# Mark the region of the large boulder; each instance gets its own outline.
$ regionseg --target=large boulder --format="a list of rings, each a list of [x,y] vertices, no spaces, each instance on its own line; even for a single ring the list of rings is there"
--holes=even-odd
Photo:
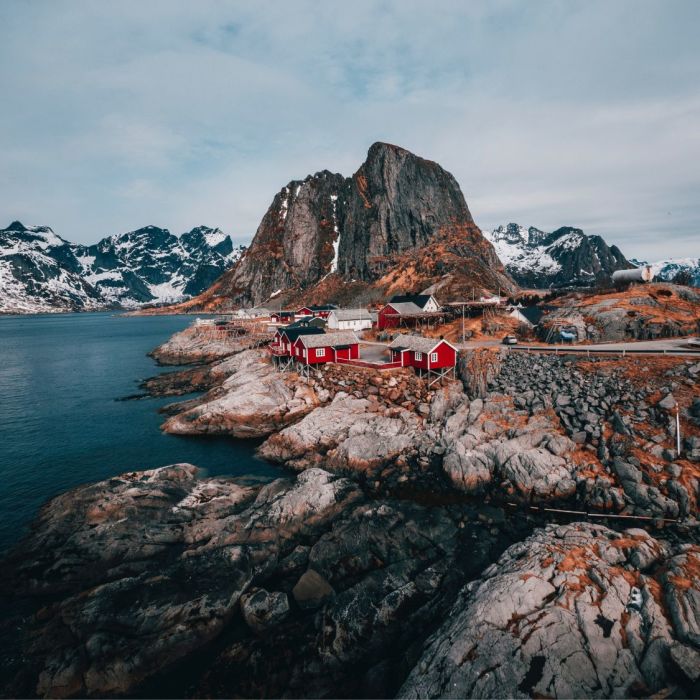
[[[677,673],[677,666],[695,657],[698,640],[693,635],[700,620],[697,599],[700,550],[695,546],[674,557],[667,547],[640,530],[618,533],[598,525],[578,523],[565,526],[550,526],[508,549],[479,579],[465,587],[447,620],[434,634],[400,692],[401,698],[447,697],[541,697],[598,698],[640,696],[674,692],[693,692],[692,672]]]
[[[578,465],[568,456],[575,450],[575,444],[562,433],[556,417],[550,412],[540,412],[530,417],[514,411],[511,401],[501,396],[492,395],[485,401],[478,398],[462,404],[445,422],[441,437],[444,448],[443,469],[454,486],[468,493],[482,493],[497,485],[505,493],[523,500],[546,501],[569,498],[576,490],[575,476]]]
[[[422,421],[413,413],[401,408],[387,409],[377,402],[340,394],[327,406],[318,408],[297,423],[269,437],[259,450],[261,456],[270,460],[283,463],[295,469],[304,469],[314,465],[323,465],[326,469],[356,472],[370,472],[382,468],[414,444]]]

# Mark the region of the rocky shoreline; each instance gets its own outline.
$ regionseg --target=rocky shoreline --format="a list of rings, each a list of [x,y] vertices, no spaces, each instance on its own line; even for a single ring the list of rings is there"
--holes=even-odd
[[[258,454],[290,469],[289,477],[256,487],[230,478],[206,478],[191,464],[127,474],[61,494],[43,508],[28,537],[3,561],[0,586],[28,608],[15,608],[3,654],[4,695],[65,697],[131,695],[338,697],[695,697],[700,691],[700,551],[696,516],[700,485],[700,364],[678,358],[584,360],[483,350],[460,355],[460,380],[430,388],[407,370],[382,371],[327,365],[303,382],[295,373],[277,374],[263,350],[208,346],[191,332],[155,351],[155,357],[206,364],[160,376],[142,385],[152,395],[176,396],[204,390],[202,396],[170,407],[164,429],[177,434],[216,434],[264,438]],[[675,406],[681,414],[683,455],[675,454]],[[616,516],[603,524],[587,522],[586,514]]]

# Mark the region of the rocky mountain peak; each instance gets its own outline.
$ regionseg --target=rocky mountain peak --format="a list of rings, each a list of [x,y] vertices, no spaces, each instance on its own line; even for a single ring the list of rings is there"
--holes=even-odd
[[[463,277],[471,271],[471,284],[489,287],[514,288],[493,250],[474,223],[463,195],[454,177],[439,165],[392,144],[377,142],[369,148],[366,160],[350,178],[324,170],[302,180],[292,180],[276,194],[261,222],[249,249],[236,267],[224,276],[210,293],[221,305],[261,304],[283,292],[301,293],[314,287],[333,275],[335,295],[351,284],[371,286],[380,298],[388,286],[394,291],[415,291],[442,281],[453,272]],[[420,254],[414,261],[405,258],[431,245],[436,255]],[[399,272],[408,267],[418,267],[418,272],[405,279]],[[328,291],[317,290],[316,301],[331,301]],[[208,296],[202,303],[211,305]],[[452,271],[453,263],[461,269]]]

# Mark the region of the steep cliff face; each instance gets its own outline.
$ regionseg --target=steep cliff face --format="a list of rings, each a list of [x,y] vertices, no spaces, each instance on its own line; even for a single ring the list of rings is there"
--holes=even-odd
[[[460,225],[477,231],[463,195],[455,178],[436,163],[418,157],[406,150],[389,144],[375,143],[369,150],[367,159],[352,178],[348,179],[345,189],[346,209],[342,224],[340,252],[340,271],[344,274],[361,279],[372,280],[381,274],[385,258],[427,245],[438,232]]]
[[[358,282],[363,293],[381,297],[385,292],[401,291],[414,292],[435,284],[461,289],[467,286],[515,289],[492,247],[475,224],[456,179],[436,163],[423,159],[396,145],[374,143],[359,170],[350,178],[324,171],[301,181],[292,181],[276,195],[244,257],[209,290],[187,306],[191,308],[221,308],[230,305],[265,303],[283,294],[286,301],[302,293],[311,301],[344,301],[350,287],[356,296]]]
[[[250,247],[238,264],[222,278],[215,288],[216,294],[237,303],[260,303],[276,292],[293,287],[305,287],[316,283],[332,266],[339,234],[338,219],[339,196],[345,184],[344,176],[323,171],[302,181],[292,181],[276,194],[260,224]]]

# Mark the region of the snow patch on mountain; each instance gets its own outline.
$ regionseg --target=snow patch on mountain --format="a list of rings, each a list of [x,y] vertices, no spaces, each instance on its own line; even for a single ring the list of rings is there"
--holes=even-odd
[[[517,224],[509,224],[505,226],[500,226],[492,231],[483,231],[484,235],[493,245],[500,260],[508,270],[523,270],[537,272],[548,275],[553,274],[561,270],[561,265],[551,256],[546,248],[541,247],[541,234],[545,233],[533,227],[528,229]]]
[[[230,238],[220,230],[201,226],[177,237],[165,229],[149,226],[123,234],[110,236],[91,246],[72,244],[57,235],[47,226],[26,226],[14,221],[7,229],[0,230],[0,313],[19,313],[80,310],[92,310],[102,308],[135,308],[146,303],[156,304],[180,301],[200,293],[240,258],[245,248],[241,246],[234,247]]]
[[[570,227],[563,227],[553,232],[546,232],[534,227],[527,228],[514,222],[483,233],[492,244],[498,256],[510,274],[521,286],[543,288],[577,286],[588,286],[609,278],[613,271],[630,265],[616,246],[607,246],[600,236],[587,235],[582,230]]]

